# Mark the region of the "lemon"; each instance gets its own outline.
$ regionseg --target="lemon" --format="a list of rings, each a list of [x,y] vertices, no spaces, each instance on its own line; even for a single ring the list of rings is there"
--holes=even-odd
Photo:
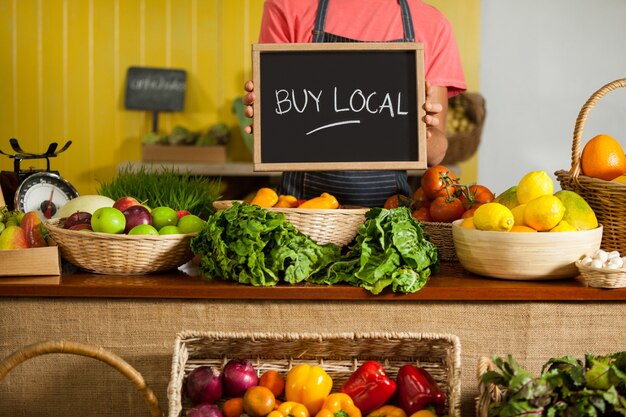
[[[499,203],[492,202],[490,203],[485,203],[478,207],[474,213],[473,220],[475,229],[491,231],[508,231],[514,226],[514,217],[510,209]]]
[[[563,232],[578,231],[578,229],[570,224],[564,219],[553,228],[548,231],[553,232]]]
[[[514,217],[514,225],[519,226],[523,226],[525,225],[524,220],[524,213],[526,208],[526,204],[522,204],[512,208],[511,211]]]
[[[539,231],[546,231],[552,229],[563,219],[565,212],[565,207],[559,198],[558,198],[553,195],[544,195],[527,202],[524,214],[524,223],[529,226]]]
[[[552,195],[554,192],[554,182],[545,171],[532,171],[523,176],[518,185],[516,193],[517,194],[517,198],[520,204],[525,204],[538,197],[546,195]]]
[[[469,217],[464,219],[463,220],[459,226],[464,228],[475,229],[477,229],[476,228],[473,221],[473,217]]]
[[[555,193],[554,195],[561,200],[566,209],[563,220],[566,220],[568,224],[578,230],[590,230],[598,227],[598,223],[597,218],[593,210],[585,200],[580,195],[573,191],[566,190],[562,190]]]
[[[494,202],[499,203],[505,206],[510,209],[511,209],[519,205],[519,202],[517,196],[517,190],[518,186],[516,185],[509,188],[502,193],[497,196],[494,200]]]

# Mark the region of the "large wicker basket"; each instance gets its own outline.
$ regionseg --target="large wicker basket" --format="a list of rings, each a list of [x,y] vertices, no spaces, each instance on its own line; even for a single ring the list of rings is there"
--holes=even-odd
[[[486,116],[486,109],[484,97],[477,93],[465,92],[450,99],[450,107],[454,102],[458,101],[462,102],[462,106],[466,109],[466,115],[473,125],[471,129],[466,132],[461,132],[448,135],[448,148],[445,156],[441,163],[443,165],[452,165],[465,161],[475,154],[478,149]]]
[[[440,261],[458,262],[458,258],[456,254],[452,231],[452,223],[438,222],[421,222],[430,242],[434,244],[439,250],[439,257]]]
[[[357,233],[359,228],[365,220],[365,214],[369,209],[365,208],[320,209],[276,208],[266,208],[272,212],[284,214],[287,221],[294,225],[297,229],[308,236],[314,241],[319,244],[334,243],[338,246],[342,247],[348,244],[353,240]],[[221,200],[213,203],[215,209],[224,209],[228,208],[232,205],[232,201],[228,200]]]
[[[176,268],[191,260],[193,256],[190,245],[190,240],[194,234],[177,234],[156,236],[146,235],[123,235],[67,230],[60,226],[60,219],[54,219],[45,222],[50,235],[59,247],[62,257],[76,266],[87,271],[103,274],[127,274],[138,275],[168,270]]]
[[[560,170],[555,173],[562,189],[574,191],[584,198],[595,212],[599,223],[603,224],[604,228],[601,248],[608,251],[615,250],[626,253],[626,185],[619,183],[589,177],[582,175],[581,162],[581,143],[583,135],[583,129],[589,113],[599,100],[608,93],[622,87],[626,87],[626,78],[614,81],[602,87],[589,98],[580,111],[576,121],[573,137],[571,160],[571,167],[570,171]]]
[[[447,394],[446,415],[452,417],[460,417],[460,342],[457,336],[446,334],[396,333],[350,333],[328,334],[260,333],[229,333],[185,331],[177,335],[173,354],[171,376],[168,388],[169,417],[181,417],[191,405],[183,394],[183,382],[190,372],[198,366],[207,365],[221,369],[231,358],[246,358],[252,361],[259,375],[268,370],[275,370],[285,375],[293,366],[303,363],[322,366],[333,380],[333,392],[337,390],[365,360],[375,360],[382,364],[390,376],[396,378],[399,367],[408,363],[420,366],[428,371]]]
[[[160,407],[156,396],[152,390],[146,383],[142,375],[134,368],[120,357],[102,348],[76,342],[51,340],[37,343],[27,346],[15,352],[0,362],[0,382],[14,368],[27,360],[40,356],[48,354],[72,354],[96,359],[109,365],[129,379],[142,396],[152,417],[161,417],[164,415]]]

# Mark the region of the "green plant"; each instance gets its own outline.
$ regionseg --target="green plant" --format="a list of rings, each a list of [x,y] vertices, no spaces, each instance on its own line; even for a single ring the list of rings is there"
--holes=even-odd
[[[108,197],[114,200],[127,196],[131,196],[150,207],[166,206],[178,210],[186,210],[204,219],[214,212],[212,203],[219,198],[220,181],[216,179],[193,175],[188,172],[182,172],[172,167],[162,166],[157,170],[150,169],[144,166],[136,167],[127,164],[111,181],[100,181],[97,193]]]

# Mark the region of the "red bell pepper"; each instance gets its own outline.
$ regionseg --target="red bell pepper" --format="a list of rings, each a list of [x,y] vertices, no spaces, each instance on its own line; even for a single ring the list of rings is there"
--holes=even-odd
[[[425,369],[408,364],[399,368],[397,377],[398,395],[398,404],[409,416],[418,411],[425,409],[434,407],[437,414],[442,414],[445,408],[446,394],[438,385],[432,376]]]
[[[340,391],[349,395],[352,399],[354,403],[364,416],[388,402],[396,391],[396,383],[393,379],[389,378],[384,369],[378,362],[371,360],[363,363],[349,378],[341,387]]]

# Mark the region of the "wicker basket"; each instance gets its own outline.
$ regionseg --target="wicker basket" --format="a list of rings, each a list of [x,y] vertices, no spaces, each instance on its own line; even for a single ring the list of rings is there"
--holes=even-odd
[[[463,101],[463,105],[466,109],[466,114],[469,119],[474,125],[472,129],[466,132],[448,135],[448,148],[445,156],[441,163],[443,165],[451,165],[465,161],[475,154],[479,146],[486,115],[485,100],[480,94],[466,92],[452,98],[450,101]]]
[[[476,399],[476,417],[488,417],[488,413],[489,407],[492,402],[498,402],[502,400],[504,393],[500,388],[492,384],[486,384],[482,382],[482,376],[487,372],[496,370],[495,364],[490,357],[480,357],[477,368],[478,392],[478,396]]]
[[[626,185],[619,183],[589,177],[582,175],[581,164],[581,142],[583,134],[583,129],[589,113],[599,100],[608,93],[622,87],[626,87],[626,78],[614,81],[602,87],[589,98],[580,111],[576,121],[573,137],[571,160],[571,167],[570,171],[560,170],[555,173],[562,189],[574,191],[584,198],[594,211],[600,223],[604,225],[604,229],[601,247],[607,251],[616,250],[620,252],[626,252]]]
[[[595,268],[594,266],[583,265],[581,260],[575,262],[584,282],[590,287],[603,288],[621,288],[626,287],[626,270],[622,269]]]
[[[319,209],[277,208],[266,208],[272,212],[284,214],[287,221],[294,225],[297,229],[308,236],[314,241],[319,244],[334,243],[338,246],[342,247],[348,244],[353,240],[357,233],[359,228],[365,220],[365,215],[370,208]],[[233,201],[229,200],[221,200],[213,203],[214,207],[219,210],[229,208]]]
[[[285,375],[291,367],[303,363],[322,366],[333,380],[333,392],[337,390],[365,360],[377,360],[383,365],[390,376],[395,378],[399,367],[409,362],[427,369],[447,395],[446,416],[460,417],[460,342],[457,336],[448,334],[376,333],[305,334],[283,333],[228,333],[185,331],[177,335],[173,353],[171,377],[168,388],[169,417],[180,417],[191,405],[183,395],[183,383],[187,375],[198,366],[207,365],[221,369],[228,360],[234,358],[246,358],[252,361],[259,375],[268,370],[275,370]]]
[[[68,230],[60,227],[60,219],[47,220],[45,224],[52,238],[59,247],[62,257],[83,270],[103,274],[127,274],[138,275],[173,269],[182,265],[192,259],[193,255],[190,245],[190,240],[194,234],[178,234],[157,236],[145,235],[122,235]]]
[[[441,261],[459,262],[456,253],[452,232],[452,223],[436,222],[421,222],[426,233],[428,234],[430,242],[436,245],[439,250],[439,257]]]
[[[97,359],[109,365],[118,371],[132,382],[135,387],[142,395],[152,417],[159,417],[164,415],[158,403],[157,397],[152,390],[146,383],[142,375],[129,364],[118,356],[100,347],[96,347],[75,342],[65,341],[46,341],[29,345],[5,358],[0,364],[0,381],[15,367],[29,359],[46,354],[58,353],[78,355]]]

